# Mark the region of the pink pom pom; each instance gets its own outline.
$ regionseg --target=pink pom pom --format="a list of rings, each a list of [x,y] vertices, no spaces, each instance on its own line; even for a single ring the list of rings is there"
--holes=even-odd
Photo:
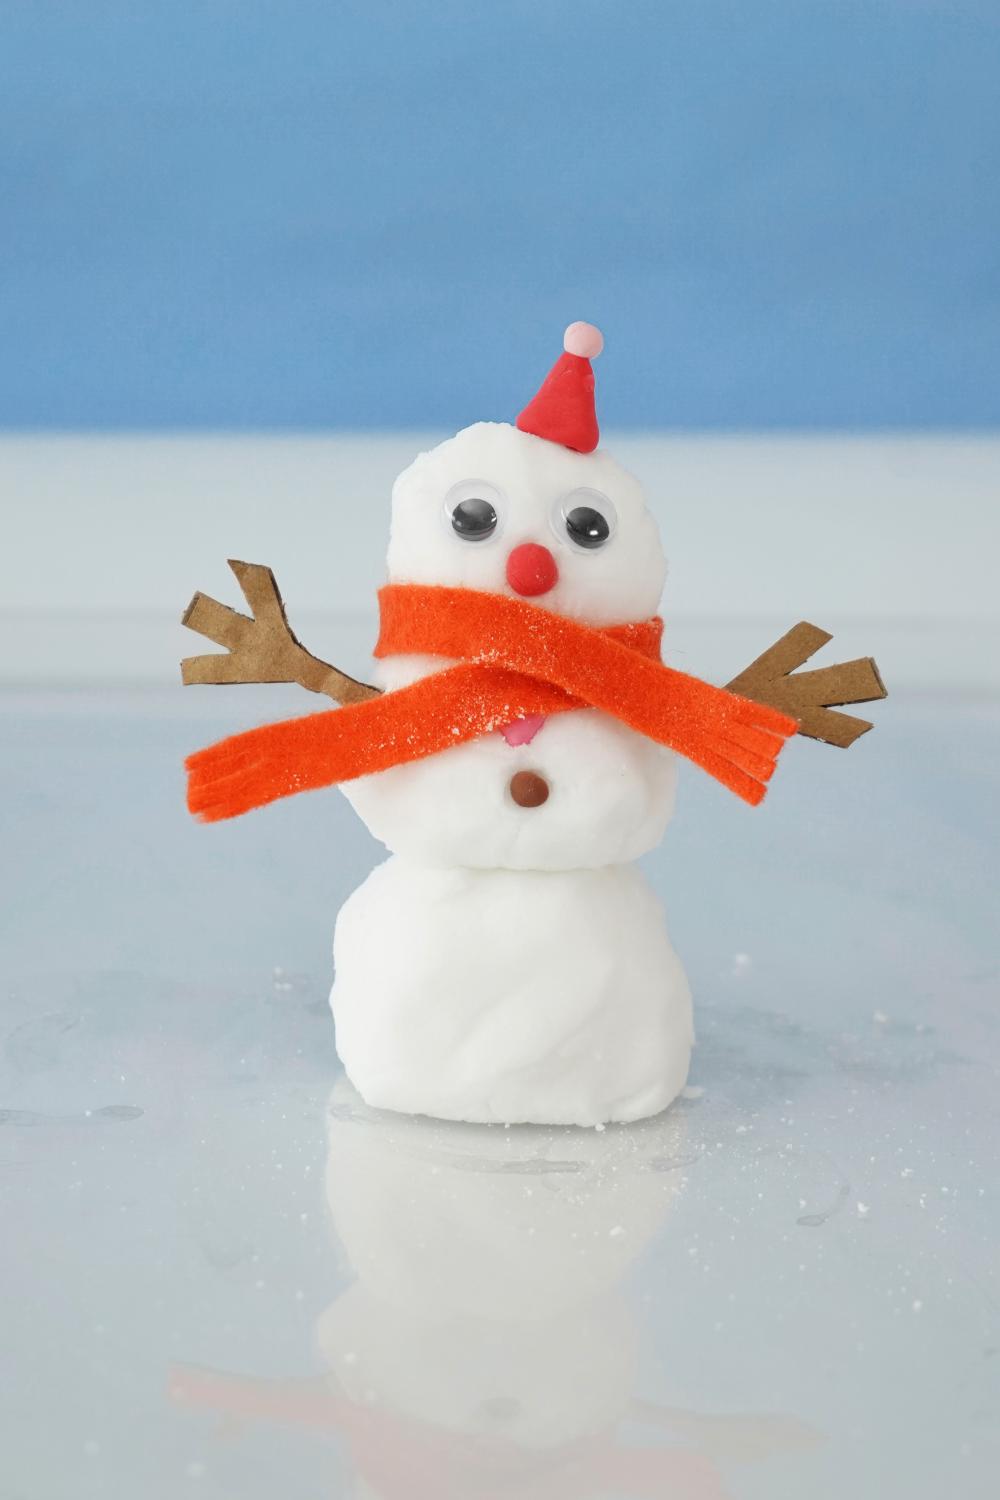
[[[580,321],[572,324],[566,329],[564,336],[564,351],[580,357],[592,359],[600,355],[604,345],[603,336],[598,328],[588,323]]]

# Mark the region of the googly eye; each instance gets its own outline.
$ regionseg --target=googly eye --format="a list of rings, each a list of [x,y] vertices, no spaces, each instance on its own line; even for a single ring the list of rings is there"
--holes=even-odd
[[[452,487],[445,500],[444,509],[445,523],[455,535],[464,541],[472,543],[482,543],[497,536],[501,528],[504,509],[503,497],[498,489],[486,481],[466,480]]]
[[[587,551],[597,551],[611,540],[617,526],[617,515],[612,501],[601,492],[588,488],[578,488],[562,498],[557,505],[554,520],[557,535],[566,538],[577,548]]]

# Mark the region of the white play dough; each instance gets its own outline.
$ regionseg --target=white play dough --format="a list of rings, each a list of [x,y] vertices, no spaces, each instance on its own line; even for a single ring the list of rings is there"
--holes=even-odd
[[[659,1112],[675,1098],[686,1081],[692,1041],[691,997],[685,977],[668,939],[661,907],[639,871],[628,864],[593,870],[523,871],[434,868],[395,856],[374,871],[339,912],[334,943],[335,980],[331,996],[339,1051],[349,1077],[372,1106],[467,1121],[593,1124],[637,1119]]]

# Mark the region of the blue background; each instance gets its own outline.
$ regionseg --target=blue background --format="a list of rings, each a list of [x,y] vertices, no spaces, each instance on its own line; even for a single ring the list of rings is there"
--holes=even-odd
[[[557,353],[562,325],[578,316],[600,322],[609,338],[600,381],[602,420],[637,427],[847,427],[992,425],[1000,414],[1000,2],[753,0],[631,3],[591,0],[337,4],[330,0],[71,0],[0,3],[0,425],[11,427],[449,427],[480,417],[511,418]]]

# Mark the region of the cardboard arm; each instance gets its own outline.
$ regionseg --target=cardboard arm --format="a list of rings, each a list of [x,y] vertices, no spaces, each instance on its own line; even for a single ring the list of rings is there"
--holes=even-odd
[[[215,653],[186,658],[180,663],[183,684],[297,683],[312,691],[324,694],[340,704],[355,703],[379,695],[379,689],[356,680],[312,655],[298,640],[287,622],[284,606],[274,575],[268,567],[230,559],[229,564],[252,611],[251,618],[197,592],[182,616],[182,624],[226,649],[226,654]]]
[[[884,699],[888,694],[873,658],[868,657],[805,672],[794,671],[832,638],[828,631],[801,621],[725,686],[734,693],[788,713],[798,721],[799,733],[845,749],[873,726],[870,721],[833,711],[832,706]]]

